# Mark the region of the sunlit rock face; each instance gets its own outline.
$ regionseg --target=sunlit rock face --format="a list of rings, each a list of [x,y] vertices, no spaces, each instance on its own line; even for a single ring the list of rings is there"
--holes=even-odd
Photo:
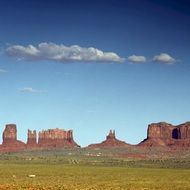
[[[36,130],[32,131],[33,130],[28,130],[27,137],[27,147],[37,147],[37,135]]]
[[[5,127],[5,129],[3,133],[3,144],[10,143],[8,142],[13,142],[17,140],[17,129],[15,124],[7,124]]]
[[[7,124],[3,132],[3,142],[1,146],[0,144],[0,152],[11,152],[23,150],[37,149],[41,149],[62,148],[72,148],[81,147],[74,141],[73,136],[73,132],[72,130],[64,131],[66,130],[55,128],[57,129],[52,129],[44,130],[39,132],[37,138],[37,134],[36,130],[28,130],[27,137],[27,143],[25,144],[24,142],[17,140],[17,128],[15,124]]]
[[[153,123],[148,126],[147,137],[144,141],[143,141],[138,145],[147,146],[168,146],[185,147],[189,147],[190,145],[190,122],[188,122],[178,125],[175,126],[167,123],[165,122],[162,122],[158,123]]]
[[[40,131],[38,135],[38,146],[43,147],[75,147],[79,147],[73,139],[73,132],[72,130],[64,131],[66,130],[55,128],[57,129],[51,129]]]
[[[4,131],[3,132],[3,142],[1,147],[2,148],[0,149],[13,151],[25,149],[26,148],[26,144],[21,141],[17,140],[17,129],[15,124],[7,124],[5,127]]]

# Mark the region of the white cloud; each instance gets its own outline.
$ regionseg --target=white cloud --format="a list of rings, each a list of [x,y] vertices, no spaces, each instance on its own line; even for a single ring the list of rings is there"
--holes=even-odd
[[[4,69],[0,69],[0,73],[7,73],[8,71]]]
[[[127,59],[129,62],[134,63],[145,63],[146,62],[146,58],[147,57],[143,56],[131,55],[133,56],[129,56]]]
[[[126,59],[119,57],[116,53],[112,52],[104,52],[98,49],[92,47],[86,48],[78,46],[79,45],[66,46],[62,44],[58,45],[54,43],[48,43],[44,42],[37,45],[36,47],[32,45],[25,46],[17,45],[9,46],[5,51],[7,55],[18,58],[19,59],[30,60],[28,61],[35,60],[50,60],[58,62],[78,61],[89,62],[122,62]]]
[[[39,93],[46,92],[42,90],[38,90],[31,87],[24,87],[26,88],[17,89],[21,92],[26,93]]]
[[[162,53],[159,55],[154,56],[153,61],[166,64],[172,64],[176,62],[176,60],[168,54],[166,53]]]

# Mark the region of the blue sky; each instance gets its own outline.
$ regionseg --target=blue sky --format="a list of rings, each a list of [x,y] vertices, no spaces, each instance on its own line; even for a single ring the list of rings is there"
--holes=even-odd
[[[133,0],[88,1],[84,0],[72,1],[57,0],[51,1],[36,0],[32,1],[16,0],[8,1],[0,1],[0,109],[0,132],[1,136],[6,123],[16,123],[18,130],[18,138],[26,142],[27,128],[39,130],[57,127],[67,129],[73,129],[75,140],[82,146],[102,141],[110,129],[115,129],[118,138],[130,143],[135,144],[146,138],[147,125],[153,122],[164,121],[175,124],[182,123],[189,120],[190,68],[189,60],[190,42],[190,3],[186,0],[145,0],[139,1]]]

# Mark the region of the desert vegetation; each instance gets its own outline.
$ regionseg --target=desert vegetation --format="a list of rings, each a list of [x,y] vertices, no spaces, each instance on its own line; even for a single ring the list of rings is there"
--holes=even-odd
[[[155,190],[183,190],[190,189],[190,164],[189,153],[181,159],[176,158],[158,159],[133,159],[122,157],[118,157],[109,156],[111,151],[104,149],[106,150],[76,150],[42,151],[27,152],[3,154],[0,155],[0,190],[67,190],[103,190],[107,189],[122,190]],[[114,153],[117,150],[113,150]]]

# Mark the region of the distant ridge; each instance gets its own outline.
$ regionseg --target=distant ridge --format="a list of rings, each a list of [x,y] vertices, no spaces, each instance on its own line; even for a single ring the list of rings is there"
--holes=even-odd
[[[190,122],[188,122],[178,125],[175,126],[171,124],[164,122],[160,122],[158,123],[153,123],[148,126],[147,137],[147,138],[138,145],[143,146],[149,146],[147,147],[155,146],[159,146],[178,147],[190,147]]]
[[[136,145],[131,145],[123,141],[117,139],[115,135],[115,130],[110,130],[110,131],[105,140],[100,143],[95,144],[91,144],[86,148],[101,148],[124,147],[161,147],[174,148],[172,149],[179,148],[183,148],[188,149],[190,146],[190,122],[188,122],[175,126],[171,124],[164,122],[157,123],[153,123],[148,126],[147,134],[147,138],[143,140],[143,141]],[[49,149],[72,148],[80,148],[80,146],[74,141],[73,136],[73,131],[71,130],[66,131],[63,129],[57,129],[59,128],[53,129],[43,130],[38,133],[38,139],[36,130],[32,131],[28,129],[27,138],[27,142],[25,143],[17,139],[17,128],[15,124],[7,124],[3,132],[3,142],[0,146],[0,152],[10,152],[26,150],[41,149]]]
[[[15,124],[7,124],[3,133],[3,142],[1,146],[0,144],[0,151],[3,152],[9,152],[21,150],[34,149],[44,149],[65,148],[73,148],[80,147],[73,139],[73,131],[71,130],[66,131],[62,129],[57,129],[59,128],[53,129],[43,130],[38,133],[38,141],[37,139],[37,135],[36,130],[32,131],[28,129],[27,139],[27,143],[25,144],[24,142],[17,140],[17,128]]]

